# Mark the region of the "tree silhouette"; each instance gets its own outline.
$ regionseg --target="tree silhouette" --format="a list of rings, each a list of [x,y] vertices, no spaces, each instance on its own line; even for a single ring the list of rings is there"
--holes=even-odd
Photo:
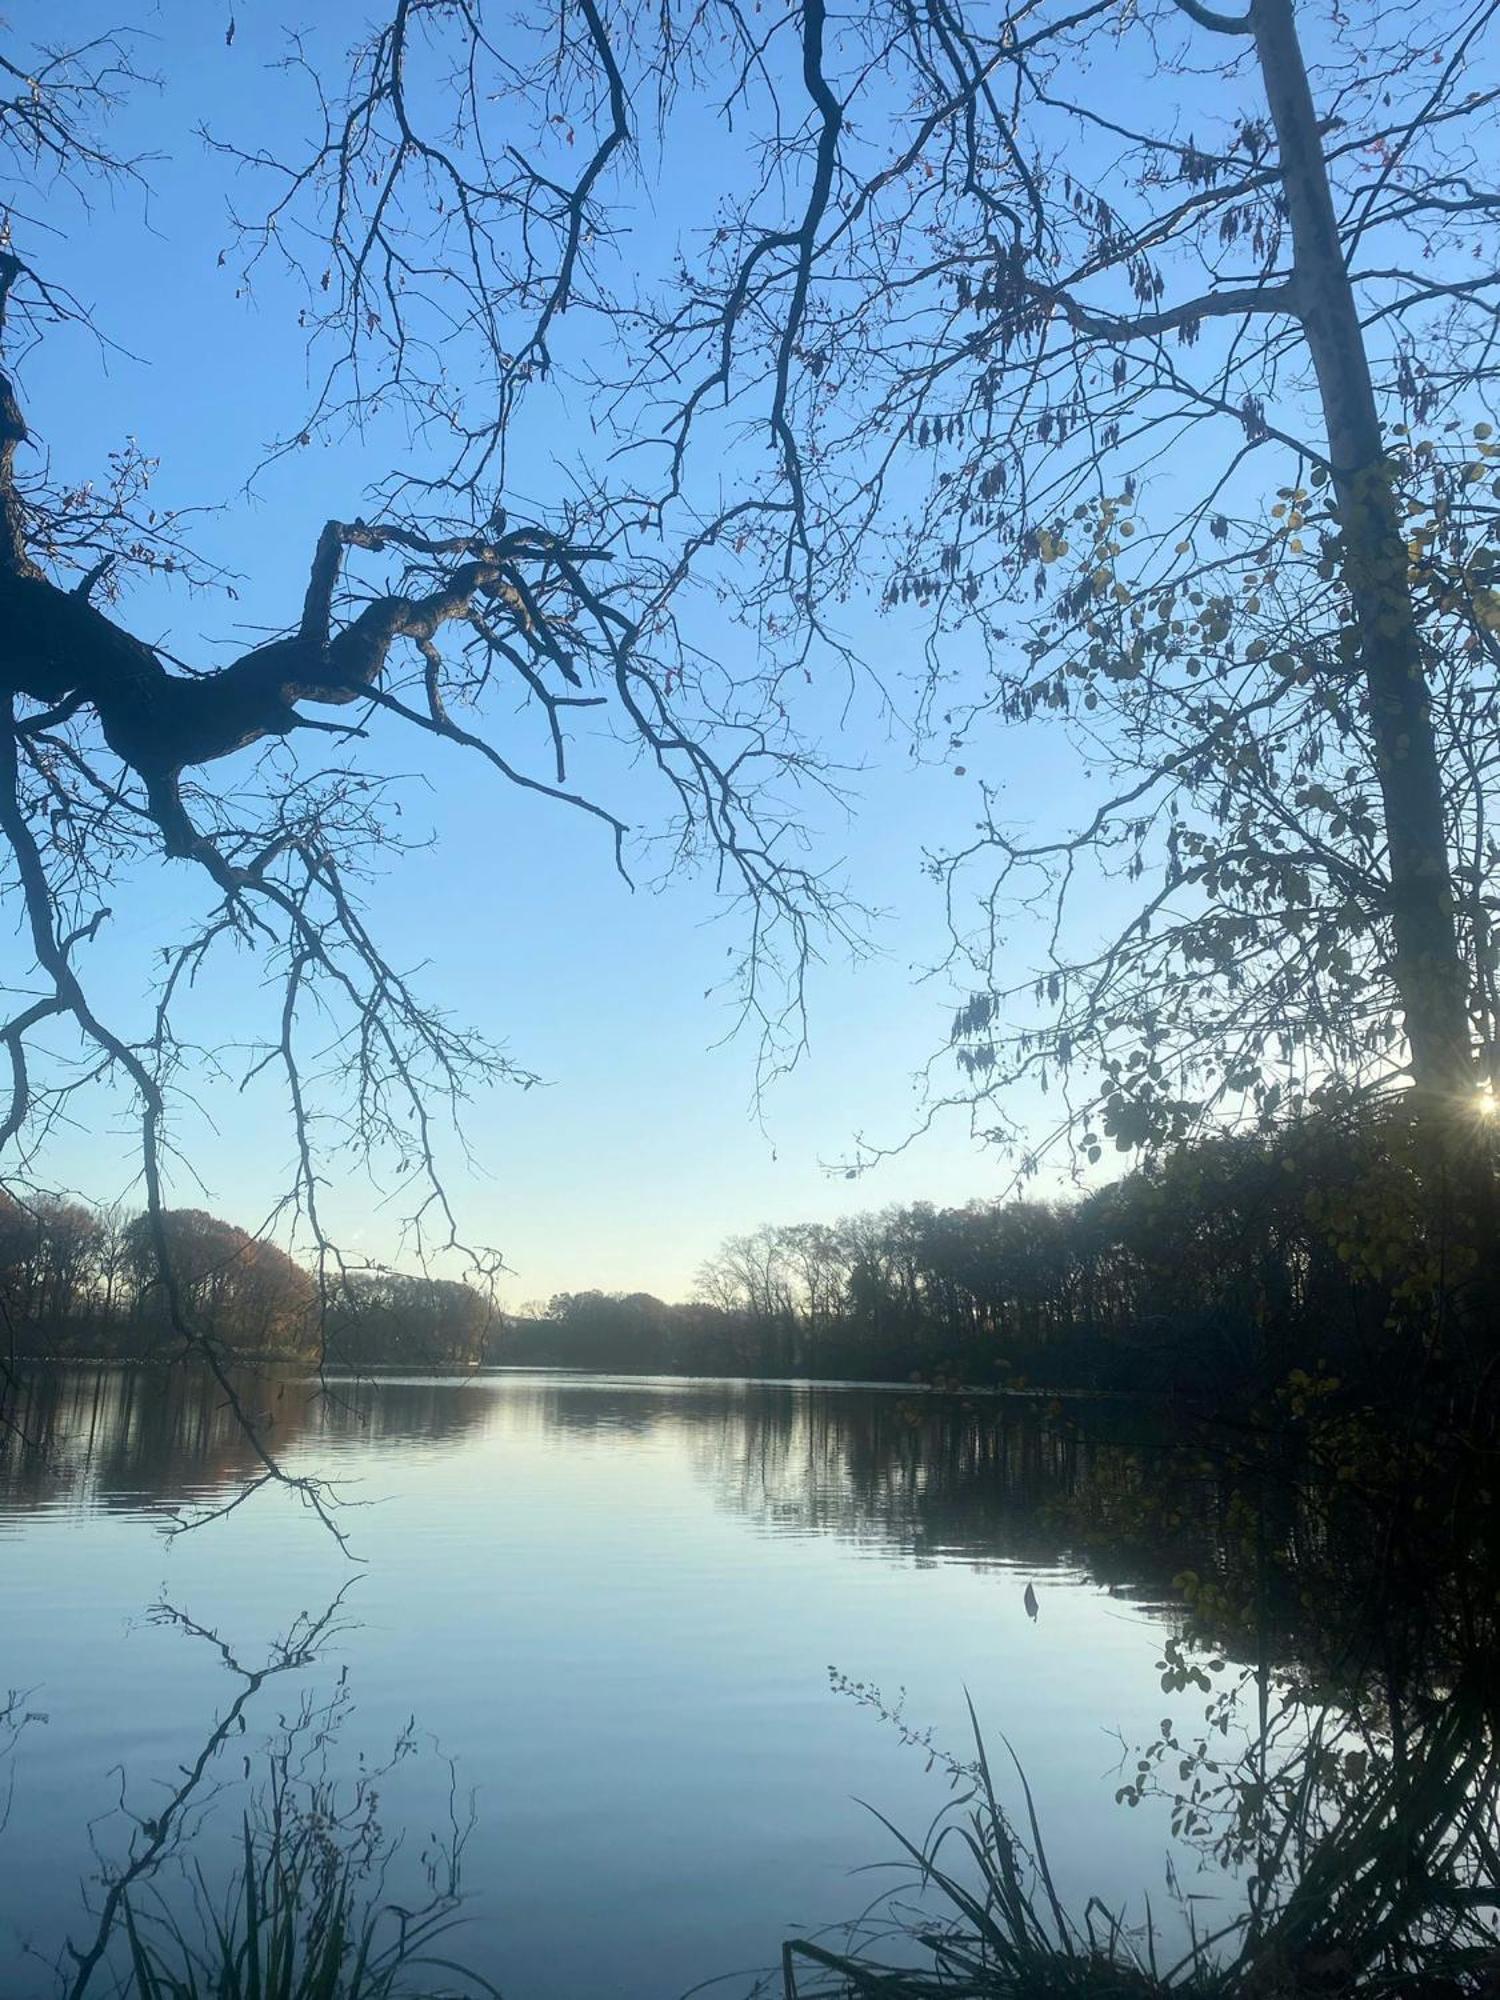
[[[1326,1081],[1415,1084],[1419,1111],[1466,1112],[1494,1061],[1492,810],[1496,632],[1493,244],[1494,6],[1458,0],[1413,34],[1399,9],[1324,20],[1283,0],[1229,13],[1186,0],[1003,10],[890,4],[836,17],[808,0],[757,30],[736,10],[710,10],[697,51],[718,31],[728,104],[750,139],[708,247],[656,315],[628,382],[670,447],[672,489],[692,490],[723,435],[721,405],[768,442],[719,517],[745,521],[741,603],[778,623],[789,655],[827,641],[840,604],[881,586],[896,646],[926,644],[933,727],[956,759],[988,757],[987,720],[1060,725],[1098,786],[1081,825],[1042,834],[1013,824],[992,767],[973,844],[933,861],[953,910],[954,970],[973,994],[953,1025],[969,1098],[1004,1129],[1015,1082],[1070,1077],[1080,1095],[1062,1121],[1090,1149],[1177,1137],[1208,1112],[1246,1108],[1266,1119]],[[1050,910],[1032,966],[1018,966],[1014,922]],[[1112,885],[1119,929],[1099,938],[1099,887]]]
[[[803,970],[819,926],[844,922],[838,898],[788,843],[778,783],[816,772],[770,682],[722,673],[677,632],[675,608],[693,553],[637,546],[649,511],[625,493],[582,491],[549,512],[513,519],[504,442],[521,390],[545,377],[552,325],[588,282],[607,167],[626,139],[625,106],[608,35],[592,5],[567,10],[560,54],[539,33],[536,71],[517,77],[468,11],[402,0],[343,75],[319,79],[293,60],[285,89],[304,92],[312,136],[305,159],[275,161],[254,134],[205,139],[228,175],[258,171],[268,206],[233,254],[246,285],[297,242],[307,254],[290,275],[322,381],[310,408],[277,408],[282,385],[249,376],[290,451],[398,406],[430,447],[416,470],[398,464],[340,520],[309,523],[306,574],[286,580],[284,627],[221,665],[179,660],[132,624],[137,585],[224,583],[192,550],[185,518],[152,509],[149,460],[132,444],[82,486],[55,479],[40,447],[48,412],[27,410],[16,373],[31,345],[89,313],[48,270],[49,233],[93,228],[90,184],[146,179],[148,166],[110,148],[110,112],[143,82],[128,32],[53,52],[14,45],[3,58],[0,159],[9,217],[0,256],[0,621],[8,726],[0,732],[0,830],[30,961],[1,1030],[12,1082],[0,1129],[12,1190],[26,1201],[50,1133],[122,1087],[139,1111],[145,1246],[164,1321],[179,1342],[220,1363],[168,1202],[173,1113],[202,1067],[179,1034],[184,997],[211,960],[249,951],[280,989],[279,1027],[240,1072],[280,1072],[296,1148],[285,1205],[316,1246],[323,1317],[349,1275],[319,1211],[334,1156],[380,1162],[405,1187],[420,1251],[462,1243],[439,1165],[438,1129],[477,1084],[530,1075],[422,995],[367,925],[357,885],[364,870],[401,846],[391,776],[419,750],[461,751],[540,802],[597,820],[608,860],[627,870],[631,829],[615,808],[570,783],[571,741],[581,719],[656,776],[669,854],[710,864],[748,913],[741,993],[774,1067],[800,1042]],[[114,1024],[89,975],[88,949],[144,874],[172,868],[189,928],[162,945],[153,1028],[144,1038]],[[605,78],[598,143],[574,150],[556,132],[556,94]],[[492,87],[527,114],[534,153],[492,145]],[[537,772],[508,747],[517,706],[539,717],[550,764]],[[470,66],[453,99],[442,45],[456,27]]]

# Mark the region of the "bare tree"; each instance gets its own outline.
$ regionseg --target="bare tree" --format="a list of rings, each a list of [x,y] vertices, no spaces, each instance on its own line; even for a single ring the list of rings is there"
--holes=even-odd
[[[545,383],[555,322],[589,285],[627,107],[609,36],[592,4],[535,23],[534,66],[523,74],[490,38],[477,9],[401,0],[341,75],[319,76],[295,54],[283,82],[309,109],[307,153],[274,159],[254,138],[206,136],[238,177],[247,166],[267,195],[260,222],[241,224],[237,272],[246,285],[293,241],[319,386],[312,408],[278,410],[279,384],[254,382],[287,448],[403,407],[422,448],[346,518],[309,525],[306,575],[287,583],[287,622],[224,665],[178,660],[132,626],[133,591],[145,580],[211,588],[222,580],[193,553],[183,516],[160,516],[146,498],[150,463],[132,446],[88,487],[52,477],[18,384],[27,351],[59,326],[110,303],[75,301],[48,271],[49,231],[93,227],[90,181],[143,179],[147,169],[109,149],[109,112],[141,82],[128,35],[50,53],[15,45],[1,58],[0,168],[10,206],[0,263],[0,832],[30,964],[12,986],[1,1034],[11,1066],[1,1131],[12,1185],[24,1194],[60,1118],[123,1087],[139,1114],[142,1227],[168,1324],[222,1372],[222,1358],[179,1272],[168,1216],[173,1114],[207,1057],[180,1030],[184,995],[218,956],[249,952],[280,991],[278,1028],[242,1067],[280,1072],[298,1163],[283,1206],[316,1244],[325,1307],[344,1269],[320,1215],[320,1195],[337,1153],[380,1162],[409,1191],[419,1249],[461,1244],[440,1171],[439,1132],[476,1084],[531,1079],[489,1037],[456,1025],[417,989],[365,923],[361,871],[399,850],[392,768],[427,747],[463,753],[543,806],[583,814],[600,826],[605,855],[624,873],[633,830],[611,805],[570,782],[570,751],[579,722],[655,773],[667,801],[663,836],[675,861],[706,859],[748,914],[741,996],[774,1065],[796,1052],[804,974],[819,926],[844,915],[791,838],[788,789],[818,775],[770,681],[736,680],[677,631],[677,595],[689,582],[697,549],[640,547],[645,511],[630,495],[581,489],[549,513],[515,519],[507,489],[506,438],[522,391]],[[152,1030],[144,1038],[114,1024],[89,975],[89,947],[143,873],[169,868],[179,882],[186,929],[165,940]],[[541,720],[549,767],[530,769],[499,719],[519,706]],[[522,107],[534,153],[496,137],[505,107]]]

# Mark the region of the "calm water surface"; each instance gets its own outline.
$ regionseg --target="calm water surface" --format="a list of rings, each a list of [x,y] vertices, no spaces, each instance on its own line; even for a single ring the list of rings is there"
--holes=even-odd
[[[869,1709],[830,1688],[829,1667],[905,1698],[907,1716],[962,1752],[966,1688],[991,1735],[1008,1737],[1027,1767],[1063,1892],[1158,1904],[1171,1845],[1164,1814],[1114,1804],[1122,1745],[1156,1735],[1164,1707],[1157,1664],[1175,1613],[1138,1578],[1104,1584],[1070,1548],[1062,1502],[1087,1470],[1087,1444],[1029,1415],[876,1389],[498,1373],[463,1381],[389,1379],[319,1398],[306,1384],[252,1384],[246,1392],[271,1411],[288,1467],[334,1478],[348,1501],[353,1566],[292,1495],[272,1490],[186,1537],[163,1532],[175,1508],[227,1500],[251,1468],[217,1391],[180,1373],[74,1370],[37,1377],[20,1415],[41,1448],[0,1456],[0,1688],[24,1689],[38,1714],[0,1767],[0,1948],[5,2000],[52,1994],[61,1940],[86,1935],[89,1886],[128,1835],[120,1803],[147,1817],[237,1690],[214,1645],[150,1615],[166,1601],[253,1662],[300,1611],[317,1612],[347,1583],[341,1629],[313,1665],[266,1687],[221,1765],[220,1816],[278,1718],[343,1677],[351,1704],[334,1755],[379,1759],[413,1719],[421,1748],[392,1775],[381,1808],[415,1852],[447,1819],[450,1757],[476,1818],[465,1858],[466,1926],[455,1948],[515,2000],[669,2000],[699,1981],[767,1966],[784,1936],[852,1916],[881,1884],[853,1871],[890,1858],[892,1843],[867,1806],[918,1832],[946,1797],[942,1778]]]

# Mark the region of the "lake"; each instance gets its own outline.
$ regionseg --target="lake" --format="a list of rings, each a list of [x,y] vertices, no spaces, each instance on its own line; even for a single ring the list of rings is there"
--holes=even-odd
[[[941,1770],[829,1673],[879,1688],[915,1728],[962,1755],[969,1748],[966,1691],[998,1756],[1005,1738],[1025,1766],[1063,1895],[1163,1910],[1169,1863],[1188,1893],[1221,1900],[1233,1886],[1173,1843],[1164,1806],[1114,1802],[1124,1750],[1160,1733],[1162,1648],[1178,1617],[1160,1577],[1079,1550],[1068,1507],[1094,1451],[1086,1431],[1054,1410],[877,1388],[520,1373],[336,1384],[248,1381],[241,1393],[270,1414],[286,1467],[337,1483],[349,1556],[292,1493],[272,1487],[185,1536],[167,1532],[178,1510],[223,1506],[255,1467],[218,1389],[185,1372],[81,1368],[38,1373],[13,1409],[31,1443],[0,1446],[1,1687],[23,1691],[31,1715],[0,1765],[0,1947],[7,2000],[52,1994],[63,1939],[86,1940],[101,1867],[124,1854],[130,1813],[149,1821],[241,1687],[222,1652],[256,1664],[293,1620],[346,1593],[317,1658],[266,1683],[213,1763],[196,1852],[209,1857],[238,1820],[239,1788],[285,1717],[338,1689],[344,1715],[327,1755],[352,1767],[411,1744],[382,1786],[380,1812],[410,1867],[454,1814],[466,1826],[464,1926],[451,1947],[514,2000],[666,2000],[720,1974],[728,1996],[777,1959],[781,1940],[855,1916],[887,1880],[856,1871],[891,1860],[894,1842],[870,1808],[919,1835],[949,1794]]]

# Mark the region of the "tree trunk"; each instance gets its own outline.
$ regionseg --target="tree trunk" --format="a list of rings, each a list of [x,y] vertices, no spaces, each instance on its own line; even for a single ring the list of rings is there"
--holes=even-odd
[[[1408,575],[1408,548],[1395,508],[1365,342],[1337,223],[1318,125],[1290,0],[1253,0],[1250,16],[1265,90],[1280,149],[1281,179],[1294,246],[1293,292],[1317,376],[1339,517],[1344,577],[1350,591],[1383,804],[1389,861],[1393,965],[1416,1092],[1435,1109],[1467,1104],[1475,1082],[1467,999],[1467,976],[1459,948],[1439,763]]]

